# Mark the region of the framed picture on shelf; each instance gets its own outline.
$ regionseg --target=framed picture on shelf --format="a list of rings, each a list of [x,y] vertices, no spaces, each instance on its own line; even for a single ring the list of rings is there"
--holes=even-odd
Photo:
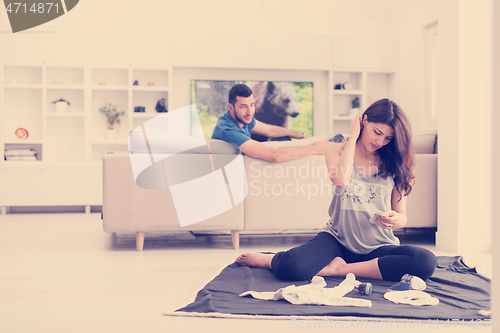
[[[246,84],[253,92],[255,99],[255,118],[261,122],[291,129],[300,133],[305,132],[309,137],[313,136],[313,82],[272,81],[233,81],[211,80],[191,80],[191,104],[195,104],[205,138],[210,138],[219,116],[228,110],[228,95],[231,88],[236,84]],[[266,141],[270,139],[262,136],[252,135],[253,140]]]

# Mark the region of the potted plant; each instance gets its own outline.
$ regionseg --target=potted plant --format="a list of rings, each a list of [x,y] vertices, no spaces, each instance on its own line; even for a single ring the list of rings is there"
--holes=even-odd
[[[114,140],[115,136],[114,128],[114,124],[120,124],[120,117],[125,116],[125,111],[118,111],[116,107],[111,103],[106,103],[105,105],[98,110],[101,114],[105,116],[108,124],[108,128],[107,135],[108,140]]]
[[[70,102],[62,98],[59,99],[51,102],[55,105],[55,111],[58,113],[62,113],[66,112],[68,104],[69,106],[70,104]]]

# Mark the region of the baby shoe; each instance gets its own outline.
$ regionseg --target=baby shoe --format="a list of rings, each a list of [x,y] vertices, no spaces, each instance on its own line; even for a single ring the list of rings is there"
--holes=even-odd
[[[363,295],[370,295],[372,291],[372,284],[370,283],[362,283],[358,281],[355,281],[355,285],[354,290]]]
[[[398,282],[388,289],[390,291],[399,291],[414,290],[418,290],[423,291],[426,287],[426,283],[420,278],[416,276],[413,276],[409,274],[405,274],[401,279],[402,280]]]

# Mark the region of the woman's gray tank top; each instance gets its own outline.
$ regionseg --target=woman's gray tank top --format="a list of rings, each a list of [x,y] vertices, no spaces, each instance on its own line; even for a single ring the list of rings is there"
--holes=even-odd
[[[392,209],[391,201],[392,191],[395,185],[393,178],[389,175],[386,179],[382,179],[378,174],[367,176],[360,174],[354,164],[351,178],[346,187],[342,189],[333,186],[333,197],[329,209],[330,220],[323,230],[331,234],[345,247],[352,252],[360,254],[366,254],[371,252],[381,246],[388,245],[400,245],[399,239],[395,237],[392,230],[383,228],[379,225],[378,220],[374,213],[381,211],[387,211]]]

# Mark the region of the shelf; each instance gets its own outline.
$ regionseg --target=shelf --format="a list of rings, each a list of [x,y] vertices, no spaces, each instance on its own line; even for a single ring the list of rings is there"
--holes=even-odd
[[[0,163],[0,169],[7,169],[14,168],[12,169],[25,168],[78,168],[97,167],[99,163],[102,168],[102,163],[98,162],[70,161],[53,161],[51,162],[38,160],[36,161],[10,161],[2,160]]]
[[[92,86],[92,89],[95,90],[115,90],[124,91],[128,91],[129,87],[125,85],[125,86],[104,85],[98,85],[96,86]]]
[[[42,143],[38,143],[33,141],[32,142],[14,143],[9,143],[5,142],[1,148],[2,150],[2,157],[1,161],[4,162],[11,163],[15,162],[24,163],[43,161],[43,152]],[[19,161],[3,160],[6,158],[5,153],[6,150],[10,150],[12,149],[29,149],[36,152],[34,155],[28,155],[29,157],[36,156],[36,160]]]
[[[39,168],[40,167],[44,167],[49,165],[50,164],[46,162],[41,160],[31,161],[10,161],[5,160],[1,161],[0,166],[2,168],[9,168],[30,167],[35,167]]]
[[[128,87],[130,81],[129,76],[129,68],[114,68],[110,67],[106,68],[100,67],[93,67],[91,71],[91,80],[90,84],[94,87],[98,86],[123,87]]]
[[[169,70],[167,69],[151,69],[153,68],[148,69],[134,68],[132,71],[132,75],[130,83],[132,84],[137,81],[139,85],[133,87],[140,87],[149,88],[155,86],[148,86],[148,84],[155,84],[156,87],[168,87],[170,83],[168,78]]]
[[[368,69],[367,72],[369,74],[396,74],[396,70],[392,70],[376,69]]]
[[[85,113],[83,112],[73,112],[61,113],[51,112],[46,114],[49,117],[67,117],[72,118],[85,117]]]
[[[43,83],[42,76],[42,65],[7,65],[7,63],[4,67],[4,75],[3,82],[4,86],[9,85],[19,85],[23,86],[36,85],[40,85]]]
[[[132,86],[132,90],[135,91],[168,91],[170,87],[166,86]]]
[[[159,115],[166,114],[164,113],[134,113],[131,115],[135,118],[153,118]]]
[[[4,86],[5,88],[20,89],[42,89],[44,85],[40,84],[5,84]]]
[[[43,142],[42,140],[38,139],[31,139],[27,138],[29,139],[19,139],[19,141],[6,140],[2,140],[5,145],[25,145],[38,144],[42,144]]]
[[[370,69],[333,69],[330,73],[330,89],[334,91],[330,96],[331,101],[330,108],[330,118],[329,131],[333,134],[349,132],[349,122],[355,118],[349,114],[352,108],[353,100],[357,98],[359,103],[359,113],[363,113],[373,102],[385,97],[394,98],[396,94],[396,71],[392,70]],[[346,90],[334,89],[336,84],[348,83],[352,85],[352,90]]]
[[[54,191],[45,191],[54,184],[58,188],[74,187],[73,180],[82,187],[75,191],[79,204],[98,203],[102,202],[102,158],[113,152],[128,152],[128,135],[133,128],[160,115],[155,108],[158,100],[165,98],[167,108],[171,98],[170,94],[172,67],[141,68],[133,66],[98,66],[87,64],[80,65],[64,64],[11,64],[1,63],[0,72],[0,147],[4,156],[6,149],[30,149],[36,152],[36,160],[16,161],[0,159],[0,174],[5,174],[11,184],[19,184],[8,194],[15,199],[4,200],[3,204],[14,205],[26,205],[27,201],[23,195],[27,193],[44,202],[46,196],[51,198],[51,203],[65,205],[68,201],[64,191],[53,195]],[[125,116],[115,128],[115,136],[108,136],[106,118],[97,111],[106,103],[111,103],[117,107],[118,111],[125,111]],[[57,110],[52,102],[61,99],[71,102],[65,111]],[[18,139],[15,135],[16,128],[26,128],[29,133],[28,139]],[[138,114],[132,112],[134,106],[143,106],[147,112]],[[135,79],[140,85],[133,86]]]
[[[128,140],[126,141],[109,141],[104,140],[100,141],[93,141],[92,144],[95,145],[128,145]]]
[[[47,87],[47,89],[61,90],[82,90],[85,88],[84,85],[72,85],[54,84],[48,84]]]
[[[334,94],[337,95],[362,95],[363,93],[363,91],[359,90],[344,90],[334,89]]]
[[[61,86],[59,85],[68,86],[84,86],[84,66],[47,66],[46,75],[46,80],[47,86]]]

